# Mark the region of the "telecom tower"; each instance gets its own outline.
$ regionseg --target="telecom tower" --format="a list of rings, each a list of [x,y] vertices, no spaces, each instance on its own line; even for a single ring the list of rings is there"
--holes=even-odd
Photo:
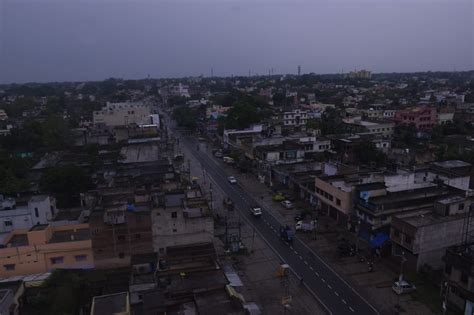
[[[301,74],[301,67],[299,64],[297,68],[298,74],[299,77]]]

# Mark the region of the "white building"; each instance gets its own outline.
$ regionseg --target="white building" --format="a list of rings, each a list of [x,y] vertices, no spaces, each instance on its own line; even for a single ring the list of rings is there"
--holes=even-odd
[[[10,232],[17,229],[28,229],[39,224],[45,224],[52,220],[57,213],[56,202],[55,198],[47,195],[37,195],[31,197],[27,204],[21,205],[17,205],[16,200],[12,198],[6,198],[0,194],[0,240]]]
[[[106,106],[101,109],[101,110],[93,112],[93,121],[94,125],[101,124],[107,126],[124,126],[132,124],[136,124],[140,125],[145,124],[149,124],[150,120],[150,115],[152,114],[150,106],[145,104],[142,102],[125,102],[115,103],[107,102]]]
[[[308,119],[308,111],[304,110],[300,110],[299,109],[295,110],[286,112],[283,113],[283,126],[288,127],[296,127],[305,126]]]

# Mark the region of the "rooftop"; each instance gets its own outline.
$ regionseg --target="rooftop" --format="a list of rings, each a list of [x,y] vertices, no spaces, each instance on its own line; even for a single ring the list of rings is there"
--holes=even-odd
[[[451,168],[470,167],[471,165],[472,164],[459,160],[446,160],[448,161],[436,162],[432,163],[436,166],[444,168]]]
[[[40,225],[36,225],[32,227],[31,227],[29,231],[40,231],[45,230],[48,226],[48,224],[38,224]]]
[[[93,302],[92,306],[93,308],[91,314],[94,315],[112,315],[120,313],[124,313],[129,311],[129,303],[128,298],[129,300],[128,292],[121,292],[123,293],[109,294],[111,295],[96,296],[93,298]]]

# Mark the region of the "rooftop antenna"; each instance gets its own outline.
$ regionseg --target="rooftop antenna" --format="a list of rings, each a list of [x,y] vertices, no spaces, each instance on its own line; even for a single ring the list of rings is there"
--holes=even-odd
[[[301,67],[299,64],[297,68],[298,74],[299,77],[301,74]]]

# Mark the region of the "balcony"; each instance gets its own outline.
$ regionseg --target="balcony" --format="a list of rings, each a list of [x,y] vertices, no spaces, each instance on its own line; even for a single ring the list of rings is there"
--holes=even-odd
[[[106,211],[104,214],[103,219],[104,223],[111,225],[124,224],[126,221],[126,217],[125,210],[115,210],[111,211]]]

